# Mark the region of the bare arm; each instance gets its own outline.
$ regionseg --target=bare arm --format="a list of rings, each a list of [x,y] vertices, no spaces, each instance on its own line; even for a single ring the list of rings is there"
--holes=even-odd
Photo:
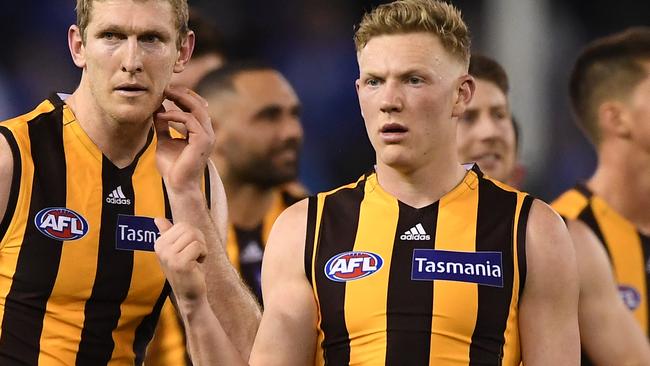
[[[297,260],[304,250],[307,201],[302,201],[285,211],[277,220],[270,235],[265,253],[263,269],[264,298],[266,307],[250,359],[252,365],[277,366],[313,364],[316,341],[316,307],[314,298],[302,266],[303,260]],[[192,355],[193,362],[196,366],[207,365],[247,365],[228,337],[218,317],[211,310],[206,297],[205,275],[199,269],[202,252],[200,232],[185,224],[176,224],[170,230],[171,224],[157,221],[164,233],[156,243],[156,251],[178,299]]]
[[[3,220],[7,207],[10,192],[13,173],[13,155],[8,143],[5,138],[4,135],[0,134],[0,221]]]
[[[250,360],[252,365],[289,366],[293,365],[298,366],[313,364],[316,345],[317,334],[316,330],[317,310],[312,288],[306,277],[303,264],[305,242],[308,200],[305,199],[287,209],[277,220],[270,235],[265,252],[262,274],[263,293],[265,309]]]
[[[578,265],[580,284],[579,317],[581,340],[583,347],[595,365],[650,365],[650,346],[646,337],[630,312],[620,298],[610,265],[602,244],[592,231],[583,223],[579,221],[570,221],[568,226],[575,248]]]
[[[574,250],[566,228],[560,217],[550,207],[536,199],[531,208],[527,229],[526,240],[527,275],[524,291],[521,297],[519,320],[522,348],[523,362],[526,366],[561,365],[578,365],[580,361],[580,349],[578,323],[578,277]]]
[[[232,265],[226,254],[225,247],[227,238],[227,204],[225,192],[222,182],[213,164],[209,162],[211,178],[211,211],[212,219],[215,223],[219,239],[216,245],[210,245],[205,267],[208,299],[213,311],[216,315],[225,331],[244,359],[248,359],[261,318],[261,313],[257,301]]]
[[[214,135],[207,109],[207,103],[198,95],[186,88],[177,87],[165,89],[165,96],[182,109],[157,113],[154,117],[158,140],[157,153],[157,166],[165,182],[175,224],[188,224],[200,231],[206,245],[205,265],[200,267],[207,273],[207,290],[212,310],[220,319],[226,332],[239,352],[246,358],[249,354],[259,322],[260,315],[259,308],[254,298],[242,284],[239,276],[230,264],[224,249],[225,231],[223,227],[227,214],[224,208],[226,204],[217,173],[210,180],[216,185],[211,187],[215,199],[221,199],[213,206],[212,215],[209,211],[201,188],[203,179],[204,170],[213,147]],[[188,140],[170,138],[169,123],[173,121],[183,123],[187,130]],[[185,302],[177,301],[181,311]]]

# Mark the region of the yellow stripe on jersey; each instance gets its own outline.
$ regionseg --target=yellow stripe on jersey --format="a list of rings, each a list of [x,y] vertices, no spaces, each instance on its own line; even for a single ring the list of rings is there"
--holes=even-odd
[[[641,296],[638,307],[632,312],[644,331],[648,334],[648,304],[647,273],[642,244],[636,228],[628,221],[614,211],[600,197],[593,197],[591,205],[595,218],[599,225],[601,231],[615,271],[616,279],[619,285],[630,286],[636,289],[641,294],[647,294]]]
[[[441,281],[435,283],[433,298],[433,319],[429,363],[433,365],[446,362],[450,364],[466,364],[469,360],[469,347],[476,322],[478,303],[477,284],[463,282]],[[469,171],[467,179],[454,190],[441,199],[436,228],[435,250],[443,250],[469,252],[476,252],[476,236],[478,200],[478,179],[474,172]],[[448,301],[451,299],[463,299],[463,301]]]
[[[445,365],[495,364],[518,365],[520,361],[518,321],[519,293],[525,279],[525,226],[532,199],[504,185],[482,178],[482,173],[475,167],[458,187],[430,206],[417,209],[400,202],[381,188],[374,173],[363,177],[356,183],[317,196],[309,201],[305,271],[313,287],[318,309],[318,345],[315,364],[368,365],[393,365],[416,364]],[[413,277],[422,267],[422,254],[448,255],[452,258],[497,258],[501,263],[495,285],[482,285],[467,277],[454,277],[444,280]]]
[[[41,354],[38,362],[45,364],[75,364],[82,329],[79,325],[84,323],[84,311],[86,300],[90,297],[97,269],[97,262],[89,259],[98,257],[99,230],[92,230],[81,239],[67,242],[62,246],[60,262],[53,290],[47,305],[41,338]],[[99,227],[101,220],[101,204],[86,208],[86,202],[103,202],[101,186],[87,185],[101,176],[101,165],[97,165],[97,155],[88,153],[87,147],[92,144],[72,115],[67,107],[64,107],[63,134],[66,162],[66,166],[86,165],[88,169],[82,170],[89,175],[74,177],[74,170],[67,173],[73,177],[66,179],[67,189],[66,207],[76,212],[82,212],[91,227]],[[78,140],[83,141],[83,145],[74,142]]]
[[[633,306],[633,313],[637,321],[646,334],[650,334],[649,323],[649,297],[647,264],[650,259],[650,248],[647,247],[650,241],[644,245],[644,237],[633,224],[618,213],[600,197],[595,195],[584,185],[579,185],[566,192],[553,202],[552,206],[565,218],[580,220],[587,224],[603,244],[609,256],[618,285],[634,289],[639,297],[636,303],[633,298],[631,303],[627,303],[628,307]]]
[[[375,360],[386,358],[386,320],[385,315],[388,289],[389,271],[379,271],[363,281],[350,281],[347,285],[345,291],[345,322],[348,330],[359,329],[350,335],[350,365],[370,364]],[[390,268],[393,242],[399,213],[398,203],[380,188],[375,174],[367,179],[365,186],[365,198],[361,203],[357,233],[353,248],[354,251],[368,251],[376,254],[383,258],[383,268]],[[377,225],[381,222],[387,223],[384,225]]]
[[[131,166],[119,170],[104,157],[79,125],[70,109],[56,96],[22,117],[3,122],[0,129],[16,147],[16,180],[20,176],[15,212],[3,220],[0,244],[0,364],[18,361],[27,364],[55,365],[62,364],[130,364],[140,361],[168,289],[154,253],[119,251],[115,248],[117,214],[135,214],[152,217],[168,215],[162,188],[162,179],[157,172],[151,133],[146,146]],[[49,233],[37,217],[47,217],[51,230],[61,232],[60,236]],[[117,191],[123,196],[118,203],[107,201]],[[72,215],[56,224],[51,223],[60,214]],[[69,233],[82,228],[83,235],[76,238]],[[87,226],[72,224],[86,221]]]

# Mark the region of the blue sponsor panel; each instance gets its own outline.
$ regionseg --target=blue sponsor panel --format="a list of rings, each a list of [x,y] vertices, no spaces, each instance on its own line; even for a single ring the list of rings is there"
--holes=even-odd
[[[160,235],[160,233],[154,222],[154,218],[128,215],[119,214],[116,229],[116,249],[133,251],[137,250],[144,251],[154,251],[154,244]]]
[[[62,207],[49,207],[41,210],[35,215],[34,223],[37,229],[46,236],[52,239],[63,241],[70,241],[79,239],[86,235],[89,229],[86,219],[81,215],[72,210]]]
[[[474,283],[497,287],[503,287],[503,280],[502,257],[501,252],[463,252],[427,249],[415,249],[413,253],[412,272],[411,278],[414,280],[426,281],[443,280]]]

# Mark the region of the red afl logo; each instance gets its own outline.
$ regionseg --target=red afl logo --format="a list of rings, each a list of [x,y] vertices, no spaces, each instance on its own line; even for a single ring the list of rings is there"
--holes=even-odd
[[[52,239],[59,240],[76,240],[85,236],[88,231],[88,225],[86,220],[79,214],[69,209],[61,207],[44,208],[37,213],[34,221],[38,230],[46,236]]]
[[[352,251],[338,254],[328,260],[325,266],[325,275],[331,280],[338,282],[345,282],[360,279],[376,272],[383,266],[383,259],[375,253],[359,251]]]

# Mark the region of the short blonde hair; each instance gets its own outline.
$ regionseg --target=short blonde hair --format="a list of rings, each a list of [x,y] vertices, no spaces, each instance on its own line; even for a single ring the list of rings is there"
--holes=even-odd
[[[381,5],[370,12],[365,14],[357,28],[354,38],[357,52],[363,49],[374,36],[422,32],[430,33],[438,37],[445,49],[467,65],[469,64],[471,42],[469,29],[462,19],[461,12],[452,5],[438,0],[401,0]]]
[[[187,35],[189,31],[188,24],[189,13],[187,0],[165,0],[171,4],[175,14],[175,25],[178,31],[177,47],[180,47],[181,42]],[[84,44],[86,40],[86,29],[90,21],[92,10],[93,2],[103,0],[77,0],[76,6],[77,24],[81,32]],[[163,1],[161,0],[132,0],[141,2],[152,1]]]

